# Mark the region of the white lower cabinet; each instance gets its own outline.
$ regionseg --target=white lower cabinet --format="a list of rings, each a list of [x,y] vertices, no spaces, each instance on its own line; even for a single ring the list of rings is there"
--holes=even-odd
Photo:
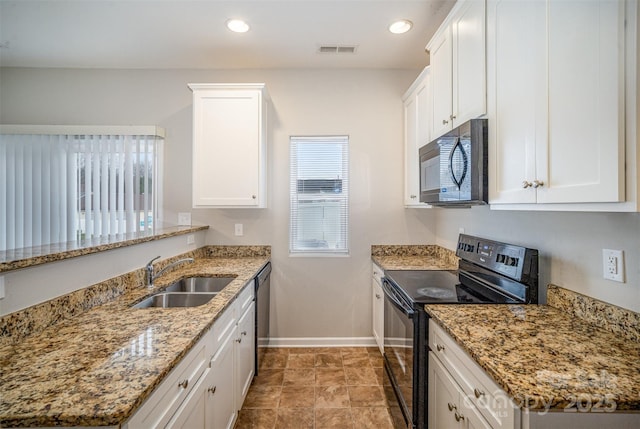
[[[236,347],[237,351],[236,356],[236,400],[237,410],[240,410],[252,382],[255,370],[255,355],[254,351],[255,343],[255,302],[252,301],[244,313],[239,319],[236,335]]]
[[[373,264],[372,289],[372,330],[373,336],[381,352],[384,353],[383,345],[384,335],[384,295],[381,284],[383,274],[383,270],[375,264]]]
[[[464,428],[481,428],[490,429],[491,427],[487,422],[480,414],[475,406],[468,402],[465,394],[448,372],[434,356],[433,352],[429,352],[429,398],[434,398],[429,404],[429,427],[446,429],[451,428],[461,429]]]
[[[252,381],[254,373],[255,344],[254,339],[254,327],[255,309],[253,288],[250,284],[215,322],[213,326],[187,355],[169,374],[140,408],[122,428],[127,429],[173,428],[196,429],[232,429]]]

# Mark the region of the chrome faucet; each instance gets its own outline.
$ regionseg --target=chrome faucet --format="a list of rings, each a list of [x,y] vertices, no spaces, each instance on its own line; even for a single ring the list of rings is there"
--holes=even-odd
[[[194,258],[187,258],[181,259],[170,264],[162,269],[158,273],[154,273],[154,268],[152,263],[161,257],[159,255],[148,262],[145,268],[146,272],[146,279],[147,287],[152,287],[154,280],[165,272],[169,269],[179,264],[187,262],[192,263],[194,262]]]

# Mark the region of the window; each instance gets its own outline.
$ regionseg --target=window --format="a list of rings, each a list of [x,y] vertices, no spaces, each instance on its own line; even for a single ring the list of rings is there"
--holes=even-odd
[[[290,196],[291,200],[290,225],[290,254],[315,253],[348,254],[348,174],[349,168],[348,155],[348,136],[330,136],[328,137],[290,137]]]
[[[12,249],[111,236],[151,230],[157,213],[156,182],[159,144],[163,139],[163,132],[153,127],[40,127],[2,126],[0,137],[0,251]],[[153,131],[150,133],[137,133],[137,131]]]

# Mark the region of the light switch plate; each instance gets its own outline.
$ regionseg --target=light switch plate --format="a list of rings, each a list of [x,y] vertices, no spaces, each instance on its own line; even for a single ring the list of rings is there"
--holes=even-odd
[[[191,213],[189,212],[179,212],[178,215],[178,225],[181,226],[191,226]]]

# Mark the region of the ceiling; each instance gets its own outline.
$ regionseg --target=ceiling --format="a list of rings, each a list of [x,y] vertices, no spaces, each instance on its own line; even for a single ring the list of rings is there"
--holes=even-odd
[[[429,63],[424,47],[453,5],[455,0],[282,0],[238,0],[232,1],[212,0],[0,0],[0,67],[106,68],[133,69],[234,69],[277,68],[374,68],[417,69]],[[397,36],[386,29],[392,21],[405,18],[414,22],[413,30]],[[252,30],[243,34],[232,33],[224,25],[229,18],[242,18],[250,24]],[[335,54],[317,53],[320,45],[357,45],[356,53]]]

